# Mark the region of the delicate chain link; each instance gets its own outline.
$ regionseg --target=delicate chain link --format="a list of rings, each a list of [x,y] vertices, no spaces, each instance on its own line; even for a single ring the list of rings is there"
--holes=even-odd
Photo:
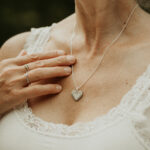
[[[73,65],[71,65],[72,69],[72,77],[76,90],[77,90],[83,86],[91,77],[96,71],[101,63],[102,60],[104,56],[108,50],[119,38],[127,26],[129,21],[138,5],[137,3],[136,5],[132,10],[124,25],[122,29],[118,35],[116,37],[110,44],[110,45],[107,46],[105,51],[101,59],[100,60],[100,61],[97,66],[94,70],[89,76],[81,85],[77,87],[76,84],[74,76],[73,67]],[[72,45],[73,41],[74,36],[75,38],[75,29],[77,24],[75,23],[77,22],[75,22],[73,30],[73,33],[71,38],[70,47],[71,54],[72,56],[72,51],[73,47],[72,49],[73,45],[72,47],[73,43]]]

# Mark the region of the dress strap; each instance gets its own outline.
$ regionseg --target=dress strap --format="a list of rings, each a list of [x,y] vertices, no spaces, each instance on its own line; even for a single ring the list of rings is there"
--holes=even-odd
[[[43,27],[37,28],[31,28],[31,31],[27,39],[23,49],[29,54],[31,54],[35,52],[41,52],[43,49],[43,47],[49,39],[51,34],[50,33],[50,32],[52,28],[56,23],[54,23],[50,26]]]

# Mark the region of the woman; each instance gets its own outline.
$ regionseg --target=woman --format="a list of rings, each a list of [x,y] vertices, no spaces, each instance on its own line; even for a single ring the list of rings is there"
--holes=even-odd
[[[76,0],[75,3],[75,14],[68,17],[53,26],[34,29],[29,33],[24,33],[16,36],[6,42],[1,49],[1,59],[1,77],[1,90],[1,114],[3,114],[15,106],[15,109],[7,113],[1,118],[0,125],[0,150],[24,150],[26,149],[31,150],[35,149],[40,150],[75,150],[80,149],[93,150],[146,150],[150,149],[150,126],[149,122],[150,116],[150,64],[150,46],[149,42],[150,36],[150,30],[149,26],[150,20],[150,15],[142,9],[135,0]],[[63,71],[64,67],[75,64],[72,73],[67,74]],[[67,62],[66,55],[70,55],[71,49],[75,57],[71,62]],[[55,50],[64,50],[64,54],[57,55]],[[16,57],[23,47],[26,53],[21,52],[22,56]],[[57,84],[62,86],[62,90],[56,91]],[[68,78],[59,78],[65,76]]]

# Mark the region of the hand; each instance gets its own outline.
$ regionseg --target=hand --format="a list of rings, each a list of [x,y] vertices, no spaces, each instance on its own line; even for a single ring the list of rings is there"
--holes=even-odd
[[[26,52],[22,52],[17,56],[18,57],[5,59],[0,62],[0,114],[2,114],[8,111],[16,106],[21,104],[25,102],[27,98],[31,98],[49,94],[56,94],[60,92],[61,91],[60,86],[61,85],[55,84],[41,84],[37,81],[41,81],[45,79],[58,77],[67,76],[71,74],[71,69],[70,65],[74,64],[76,62],[76,58],[74,56],[72,60],[68,60],[67,57],[72,55],[65,55],[65,54],[64,50],[63,53],[59,54],[60,50],[55,50],[49,52],[32,54],[30,55],[26,54]],[[26,63],[29,67],[28,76],[31,84],[27,85],[26,75],[25,77],[26,70],[24,66]],[[39,84],[34,84],[36,82]]]

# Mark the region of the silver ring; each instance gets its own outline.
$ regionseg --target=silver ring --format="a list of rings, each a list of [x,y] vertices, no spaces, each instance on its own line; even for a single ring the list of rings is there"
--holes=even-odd
[[[29,72],[29,68],[28,64],[25,64],[24,66],[27,72],[28,70]]]
[[[29,79],[27,71],[28,72],[29,71],[29,67],[28,64],[25,64],[24,66],[26,70],[26,73],[25,73],[27,84],[30,84],[30,80]]]
[[[27,84],[30,84],[30,80],[29,79],[27,71],[25,74],[26,78]]]

